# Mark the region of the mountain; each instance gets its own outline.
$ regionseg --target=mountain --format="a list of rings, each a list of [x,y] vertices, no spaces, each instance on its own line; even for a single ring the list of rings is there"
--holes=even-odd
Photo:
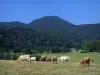
[[[34,28],[35,30],[47,32],[47,31],[50,32],[58,32],[67,31],[71,31],[74,27],[74,25],[73,24],[66,21],[56,16],[47,16],[34,20],[30,23],[29,22],[30,27]]]
[[[14,27],[26,28],[25,27],[27,28],[27,24],[20,22],[0,22],[0,30],[4,30]]]
[[[89,24],[79,25],[75,25],[67,21],[62,19],[57,16],[44,16],[46,17],[42,17],[38,19],[34,20],[28,24],[27,24],[20,22],[0,22],[0,31],[16,27],[21,28],[32,28],[32,29],[37,31],[40,32],[51,32],[48,34],[51,34],[63,39],[74,40],[99,40],[100,38],[100,23],[94,24]]]
[[[90,24],[78,25],[76,30],[75,33],[76,33],[80,36],[79,37],[85,40],[100,40],[100,23],[95,23],[97,24]]]

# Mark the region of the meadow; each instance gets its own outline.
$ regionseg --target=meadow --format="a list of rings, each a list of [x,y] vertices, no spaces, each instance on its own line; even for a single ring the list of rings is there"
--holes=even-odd
[[[30,64],[26,63],[21,63],[19,64],[15,61],[17,60],[0,60],[0,75],[100,75],[100,56],[97,56],[97,53],[93,52],[94,53],[83,53],[73,52],[71,53],[64,53],[48,54],[40,54],[43,55],[47,55],[48,57],[53,56],[65,56],[63,55],[70,56],[71,58],[71,64],[63,63],[59,62],[56,64],[48,62],[44,63],[39,62],[35,62]],[[93,63],[92,61],[89,67],[87,66],[84,67],[79,65],[79,62],[81,58],[86,57],[84,56],[88,56],[91,57],[94,61]]]

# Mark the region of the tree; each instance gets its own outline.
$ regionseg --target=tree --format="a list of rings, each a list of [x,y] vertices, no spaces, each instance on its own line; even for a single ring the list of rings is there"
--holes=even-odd
[[[0,49],[0,52],[4,52],[5,50],[2,46]]]
[[[100,40],[92,40],[90,41],[85,41],[82,46],[82,48],[91,52],[100,50]]]
[[[3,52],[4,54],[4,59],[6,59],[7,53],[6,52],[6,48],[5,50],[2,46],[0,49],[0,52]]]
[[[38,52],[38,50],[31,50],[31,51],[33,54],[37,54]]]
[[[61,52],[61,49],[58,47],[52,47],[51,53],[52,52],[53,53],[57,53]]]
[[[31,48],[26,47],[22,49],[22,53],[29,54],[31,53]]]
[[[10,49],[9,53],[11,57],[11,61],[13,58],[13,51],[11,50]]]
[[[40,46],[37,48],[40,53],[44,52],[45,50],[46,52],[46,47],[42,46]]]

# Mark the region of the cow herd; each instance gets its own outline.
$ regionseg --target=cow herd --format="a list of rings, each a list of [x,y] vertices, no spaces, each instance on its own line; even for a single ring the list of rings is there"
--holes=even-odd
[[[62,62],[63,63],[71,63],[71,60],[69,56],[64,56],[58,57],[56,56],[48,57],[44,55],[40,57],[39,61],[42,62],[47,62],[56,63],[56,65],[58,61]],[[20,55],[18,59],[17,60],[18,63],[21,63],[23,61],[27,61],[29,63],[33,62],[31,61],[36,61],[36,57],[30,57],[30,55]],[[90,57],[86,57],[80,60],[80,65],[84,65],[82,66],[88,65],[89,67],[90,63],[90,59],[91,61]],[[92,61],[93,63],[93,60]]]

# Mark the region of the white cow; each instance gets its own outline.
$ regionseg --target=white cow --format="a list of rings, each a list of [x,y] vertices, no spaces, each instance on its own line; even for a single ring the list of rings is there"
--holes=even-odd
[[[28,63],[31,63],[30,55],[20,55],[18,59],[17,60],[18,64],[19,63],[22,61],[28,61]]]
[[[63,64],[65,60],[67,62],[70,63],[71,63],[70,57],[68,56],[62,56],[57,59],[62,62]]]
[[[36,61],[36,57],[31,57],[31,59],[30,57],[31,61]]]
[[[98,56],[100,56],[100,53],[98,53]]]

